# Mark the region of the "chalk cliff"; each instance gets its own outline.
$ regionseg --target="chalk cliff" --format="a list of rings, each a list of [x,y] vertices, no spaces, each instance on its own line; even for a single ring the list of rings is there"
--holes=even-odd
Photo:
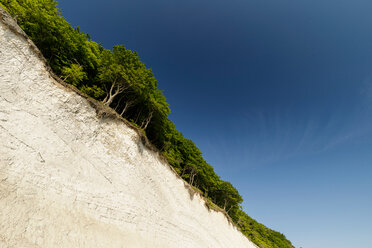
[[[39,51],[6,13],[0,8],[0,225],[0,247],[64,247],[189,248],[252,248],[256,247],[221,213],[207,208],[204,201],[198,194],[194,194],[157,153],[145,145],[137,131],[118,118],[97,115],[97,109],[91,101],[56,81],[50,73]]]

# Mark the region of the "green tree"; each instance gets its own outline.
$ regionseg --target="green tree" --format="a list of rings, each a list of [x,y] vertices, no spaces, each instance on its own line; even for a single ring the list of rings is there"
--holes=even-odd
[[[136,52],[126,49],[124,45],[114,46],[112,51],[105,49],[99,44],[91,40],[89,35],[82,33],[78,27],[73,28],[62,16],[54,0],[0,0],[0,5],[16,18],[18,23],[33,41],[41,51],[56,74],[63,78],[66,82],[74,85],[84,93],[114,108],[119,114],[135,123],[145,131],[148,138],[163,154],[181,177],[190,184],[199,188],[202,194],[207,197],[227,213],[240,228],[245,235],[261,248],[293,248],[292,244],[280,233],[270,229],[259,223],[247,215],[241,208],[242,198],[236,188],[230,183],[222,180],[215,172],[212,166],[205,161],[200,150],[192,141],[186,138],[176,128],[174,124],[168,117],[170,109],[162,92],[158,88],[158,84],[151,69],[147,68]]]
[[[77,87],[82,81],[87,79],[87,74],[83,71],[83,67],[81,65],[77,64],[71,64],[70,66],[66,66],[62,68],[61,73],[63,80]]]

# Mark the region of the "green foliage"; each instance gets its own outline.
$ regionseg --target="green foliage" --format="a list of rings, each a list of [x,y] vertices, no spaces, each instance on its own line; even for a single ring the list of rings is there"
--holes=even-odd
[[[64,77],[64,81],[65,81],[77,87],[83,80],[87,80],[87,76],[82,67],[78,64],[71,64],[70,66],[66,66],[62,68],[61,73],[63,79]]]
[[[284,235],[280,233],[270,229],[259,223],[255,220],[250,217],[245,213],[241,210],[238,210],[233,218],[243,233],[253,242],[260,247],[284,248],[289,247],[291,248],[294,247],[289,240],[286,239]]]
[[[91,87],[87,85],[82,85],[80,89],[81,92],[96,99],[100,99],[105,93],[103,90],[96,85],[94,85]]]
[[[274,231],[255,221],[242,211],[241,206],[243,199],[237,190],[232,184],[221,179],[214,171],[213,167],[206,162],[197,146],[190,140],[185,138],[176,128],[168,116],[170,109],[163,94],[157,87],[157,82],[151,70],[141,62],[136,52],[126,49],[124,45],[114,46],[112,50],[105,49],[99,44],[90,40],[89,35],[80,32],[79,28],[73,28],[61,15],[54,0],[0,0],[0,5],[16,18],[19,24],[41,51],[55,73],[69,83],[77,87],[84,93],[114,108],[117,112],[137,126],[145,130],[148,138],[163,154],[179,175],[206,198],[210,207],[216,210],[225,211],[240,228],[244,234],[260,247],[265,248],[289,248],[293,247],[283,234]]]

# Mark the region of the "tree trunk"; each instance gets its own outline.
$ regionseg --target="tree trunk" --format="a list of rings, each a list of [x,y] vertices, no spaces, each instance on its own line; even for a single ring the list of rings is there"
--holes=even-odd
[[[64,82],[68,79],[70,75],[68,75],[63,79],[63,83]]]
[[[124,108],[121,112],[120,115],[123,116],[126,111],[129,107],[133,105],[134,101],[127,101]]]
[[[107,92],[106,95],[102,102],[105,103],[107,101],[108,97],[109,94]]]
[[[104,105],[109,106],[111,106],[110,105],[118,94],[122,93],[125,89],[125,86],[114,82],[111,86],[107,96],[106,97],[103,102]]]
[[[226,199],[225,198],[224,208],[223,208],[226,212],[226,208],[229,201]]]
[[[193,186],[194,180],[194,179],[196,175],[197,174],[195,169],[193,168],[190,173],[190,176],[189,183],[192,187]]]
[[[118,108],[120,107],[120,104],[122,100],[124,97],[122,96],[119,100],[115,108],[115,111],[118,112]]]
[[[231,205],[231,207],[225,212],[229,213],[229,212],[233,207],[235,205]]]
[[[142,122],[141,127],[141,129],[142,127],[145,131],[147,127],[151,120],[153,115],[153,111],[151,111],[147,119]]]
[[[135,122],[138,126],[137,122],[140,115],[142,111],[142,107],[137,115]]]

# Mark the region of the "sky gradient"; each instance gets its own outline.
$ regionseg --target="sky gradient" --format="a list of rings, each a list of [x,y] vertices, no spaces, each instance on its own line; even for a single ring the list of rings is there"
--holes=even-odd
[[[211,1],[201,0],[177,1],[165,0],[107,1],[89,0],[60,0],[59,5],[64,17],[73,25],[90,34],[93,39],[109,49],[114,45],[123,44],[129,49],[137,51],[143,62],[152,69],[171,107],[172,112],[170,117],[184,136],[193,140],[203,153],[204,157],[222,178],[231,182],[239,191],[245,200],[243,204],[245,211],[251,216],[267,226],[283,233],[298,248],[351,248],[372,248],[372,29],[372,0],[249,0]]]

